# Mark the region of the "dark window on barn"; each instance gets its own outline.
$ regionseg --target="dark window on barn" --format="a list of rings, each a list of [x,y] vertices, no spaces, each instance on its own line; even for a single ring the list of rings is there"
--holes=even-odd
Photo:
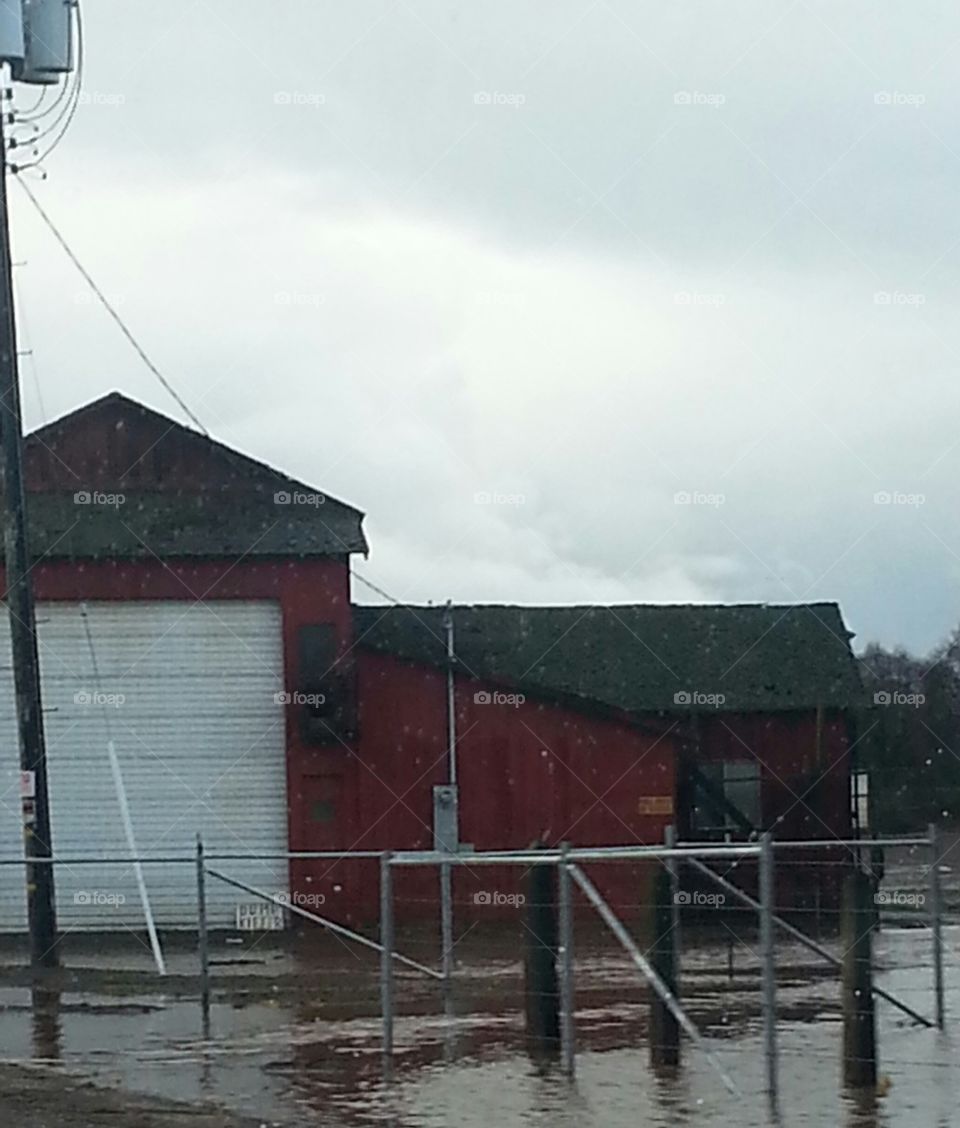
[[[300,626],[298,636],[298,666],[301,690],[305,693],[320,691],[336,661],[336,637],[333,623],[321,623]]]
[[[337,745],[351,742],[356,737],[356,708],[355,671],[352,661],[339,657],[336,632],[332,622],[300,626],[298,636],[297,690],[293,703],[298,713],[302,738],[307,745]]]
[[[726,762],[701,765],[701,772],[716,793],[722,794],[725,799],[739,810],[753,827],[761,826],[761,783],[759,763],[755,760],[735,760]],[[693,828],[700,831],[741,829],[730,813],[716,811],[703,794],[698,794],[692,817]]]

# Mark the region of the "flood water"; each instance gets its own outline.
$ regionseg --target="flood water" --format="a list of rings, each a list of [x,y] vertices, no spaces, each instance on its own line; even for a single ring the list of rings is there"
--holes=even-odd
[[[770,1125],[928,1125],[938,1127],[959,1123],[960,1059],[956,1024],[960,1019],[960,983],[954,971],[960,944],[960,884],[954,871],[946,871],[950,923],[944,929],[948,1020],[945,1032],[919,1027],[882,1000],[877,1001],[881,1094],[867,1098],[843,1092],[840,1074],[841,1033],[838,978],[799,945],[780,942],[777,949],[781,1119],[773,1119],[766,1099],[755,945],[749,937],[697,941],[684,935],[682,990],[684,1004],[739,1090],[731,1096],[702,1052],[685,1040],[680,1068],[653,1072],[646,1049],[646,992],[629,963],[608,943],[578,942],[577,1076],[571,1084],[554,1064],[534,1063],[525,1051],[521,983],[517,952],[463,946],[454,1016],[443,1018],[435,987],[406,972],[398,976],[395,1077],[383,1082],[374,957],[347,961],[336,972],[364,1005],[317,1003],[309,987],[330,973],[330,966],[303,966],[303,990],[249,995],[241,991],[212,1006],[206,1026],[196,997],[156,994],[154,982],[140,994],[0,987],[0,1028],[4,1060],[46,1062],[97,1081],[182,1100],[206,1100],[273,1125],[487,1126],[609,1128],[684,1124],[739,1128]],[[876,982],[925,1015],[934,1013],[930,931],[886,921],[875,941]],[[915,877],[909,858],[887,868],[902,889]],[[192,956],[173,954],[171,968],[190,963]],[[836,953],[840,944],[835,938],[824,941]],[[271,956],[260,969],[269,976]]]

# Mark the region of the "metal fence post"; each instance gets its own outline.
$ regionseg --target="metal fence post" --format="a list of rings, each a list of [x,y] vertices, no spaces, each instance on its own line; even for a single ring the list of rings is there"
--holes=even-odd
[[[930,904],[929,913],[933,942],[934,980],[936,1024],[938,1028],[943,1029],[945,1016],[943,966],[942,921],[942,903],[939,873],[940,853],[939,835],[936,825],[931,823],[928,828],[928,835],[930,843],[929,890]]]
[[[563,1071],[571,1079],[575,1073],[575,1006],[573,893],[567,858],[569,851],[569,844],[565,842],[561,846],[561,858],[558,865],[559,923],[560,984],[561,1008],[561,1054]]]
[[[775,1111],[778,1101],[778,1073],[776,1019],[776,974],[774,938],[774,896],[775,890],[773,841],[769,831],[760,836],[761,853],[759,863],[760,909],[760,931],[762,972],[763,1018],[768,1097],[771,1105]]]
[[[441,917],[441,941],[442,945],[441,960],[441,968],[443,976],[443,990],[445,998],[450,992],[452,972],[453,926],[452,865],[448,862],[440,862]]]
[[[383,1040],[383,1067],[385,1076],[389,1079],[392,1073],[394,1016],[393,1011],[393,969],[394,931],[391,852],[386,850],[381,856],[380,873],[380,939],[381,945],[380,978]]]
[[[201,986],[201,1002],[204,1012],[208,1011],[210,999],[209,964],[209,949],[205,884],[206,872],[202,836],[198,832],[196,843],[196,875],[198,918],[198,954],[200,966]]]

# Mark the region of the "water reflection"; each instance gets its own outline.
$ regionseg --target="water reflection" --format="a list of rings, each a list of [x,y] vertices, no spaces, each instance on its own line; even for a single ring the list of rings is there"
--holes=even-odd
[[[63,1039],[62,1018],[62,991],[44,985],[34,984],[31,991],[32,1040],[33,1056],[38,1059],[57,1061],[61,1060]]]
[[[876,1128],[883,1121],[878,1119],[880,1111],[878,1103],[877,1093],[871,1089],[854,1090],[848,1089],[844,1093],[844,1097],[848,1110],[846,1122],[846,1128]]]
[[[457,1053],[456,1014],[453,993],[447,986],[444,991],[443,1007],[444,1011],[443,1046],[443,1061],[449,1063],[455,1060]]]
[[[691,1102],[691,1096],[686,1074],[682,1064],[650,1066],[654,1079],[653,1097],[657,1105],[665,1114],[665,1122],[672,1124],[689,1124],[688,1110]]]
[[[659,1065],[651,1067],[653,1075],[653,1099],[664,1114],[664,1121],[673,1125],[684,1125],[689,1122],[690,1091],[686,1073],[682,1065]]]

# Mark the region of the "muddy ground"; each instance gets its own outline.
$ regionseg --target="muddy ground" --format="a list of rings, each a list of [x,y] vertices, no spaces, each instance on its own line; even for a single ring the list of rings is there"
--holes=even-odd
[[[135,1095],[123,1090],[102,1088],[63,1076],[47,1069],[0,1065],[0,1123],[19,1128],[174,1128],[261,1128],[264,1121],[240,1118],[203,1106],[178,1104],[151,1097]]]

